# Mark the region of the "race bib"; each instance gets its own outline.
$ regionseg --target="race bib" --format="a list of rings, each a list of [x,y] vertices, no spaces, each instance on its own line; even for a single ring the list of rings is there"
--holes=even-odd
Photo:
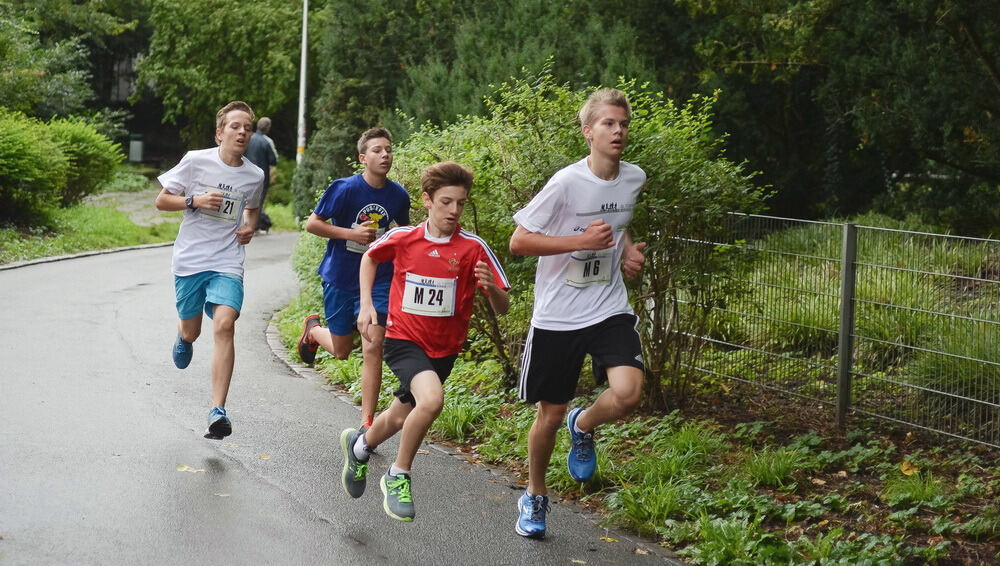
[[[205,192],[215,194],[221,194],[223,198],[223,202],[219,210],[213,210],[202,208],[198,209],[201,214],[208,216],[223,222],[237,224],[240,219],[240,214],[242,210],[245,197],[243,193],[219,188],[210,188]]]
[[[361,254],[366,252],[369,248],[371,244],[360,244],[351,240],[346,240],[346,249],[352,252]],[[376,240],[384,234],[386,230],[383,228],[376,228],[375,237]],[[352,230],[361,224],[354,222],[351,226]]]
[[[608,248],[603,250],[596,250],[578,251],[571,254],[565,281],[568,285],[580,288],[596,284],[605,285],[610,284],[613,268],[613,261],[615,248]]]
[[[444,317],[453,316],[455,309],[455,293],[457,278],[442,278],[423,276],[411,273],[406,273],[402,304],[403,312],[421,316],[438,317]]]

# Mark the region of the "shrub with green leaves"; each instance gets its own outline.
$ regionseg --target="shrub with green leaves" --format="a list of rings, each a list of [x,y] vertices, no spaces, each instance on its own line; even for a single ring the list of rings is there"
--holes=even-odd
[[[59,145],[68,160],[67,178],[61,192],[60,205],[67,206],[80,201],[83,197],[97,192],[98,187],[112,178],[118,165],[124,158],[119,144],[113,142],[97,131],[95,127],[82,120],[74,119],[54,119],[47,124],[51,136]]]
[[[67,181],[69,162],[60,145],[52,137],[47,127],[42,123],[23,114],[0,109],[0,220],[18,223],[44,224],[60,205],[61,192]]]

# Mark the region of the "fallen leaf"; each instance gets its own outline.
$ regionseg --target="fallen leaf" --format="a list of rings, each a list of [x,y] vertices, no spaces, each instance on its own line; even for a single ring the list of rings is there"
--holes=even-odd
[[[821,486],[826,485],[827,482],[825,480],[818,478],[811,478],[811,482],[815,485]]]
[[[213,495],[215,495],[219,497],[228,497],[231,495],[227,493],[216,493]]]
[[[570,563],[571,562],[573,564],[587,564],[585,561],[576,559],[571,559]]]
[[[259,458],[263,460],[267,460],[270,459],[271,456],[268,454],[263,454],[259,455]]]
[[[188,472],[192,473],[205,472],[205,469],[197,469],[187,465],[178,464],[176,469],[180,472]]]
[[[829,524],[829,520],[825,520],[825,519],[816,524],[818,525],[816,526],[822,527],[827,526],[825,525]]]
[[[916,440],[916,438],[915,434],[911,431],[906,433],[906,435],[903,442],[906,445],[910,444]]]
[[[607,542],[613,542],[615,543],[620,542],[616,539],[608,537],[602,537],[604,536],[600,537],[600,540]]]
[[[416,453],[419,454],[429,454],[429,452],[427,450],[423,449],[418,449]]]
[[[900,469],[904,475],[910,476],[915,474],[919,472],[919,468],[908,461],[909,460],[904,460],[900,465]]]
[[[650,554],[649,551],[645,550],[641,548],[636,548],[634,552],[637,554],[642,555],[646,555]]]
[[[837,477],[844,478],[848,477],[848,472],[843,470],[840,471],[836,473]]]

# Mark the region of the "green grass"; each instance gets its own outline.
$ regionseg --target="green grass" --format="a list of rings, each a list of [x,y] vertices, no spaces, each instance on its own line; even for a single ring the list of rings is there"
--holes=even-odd
[[[134,225],[125,213],[109,208],[80,205],[57,211],[53,217],[54,229],[46,232],[26,232],[9,227],[0,229],[0,264],[52,256],[150,243],[167,242],[174,240],[179,226],[180,213],[164,213],[177,216],[177,222],[166,222],[146,227]]]

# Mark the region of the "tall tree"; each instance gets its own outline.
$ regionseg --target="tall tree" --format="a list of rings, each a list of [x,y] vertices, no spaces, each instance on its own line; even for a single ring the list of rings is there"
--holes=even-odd
[[[165,120],[182,126],[182,134],[190,146],[204,145],[211,142],[209,134],[216,110],[230,100],[245,100],[259,113],[273,113],[292,98],[296,92],[300,42],[301,4],[285,0],[258,0],[248,9],[247,3],[236,0],[205,0],[198,2],[183,0],[152,0],[151,24],[153,31],[148,55],[139,63],[139,85],[150,85],[164,103]]]

